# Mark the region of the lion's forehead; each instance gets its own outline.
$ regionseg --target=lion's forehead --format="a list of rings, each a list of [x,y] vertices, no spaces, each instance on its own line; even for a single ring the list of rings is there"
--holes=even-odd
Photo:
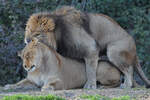
[[[26,48],[22,51],[24,51],[23,54],[23,58],[33,58],[35,55],[35,51],[36,53],[35,48]]]

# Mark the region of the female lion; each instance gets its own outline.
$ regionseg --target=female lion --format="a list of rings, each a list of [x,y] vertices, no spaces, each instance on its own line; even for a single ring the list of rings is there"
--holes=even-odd
[[[85,64],[77,61],[75,60],[69,59],[64,57],[59,54],[53,49],[38,41],[38,39],[34,38],[20,53],[20,57],[22,58],[23,62],[23,66],[24,68],[28,73],[27,77],[23,80],[19,82],[16,84],[11,85],[7,85],[6,84],[5,89],[19,89],[17,88],[26,89],[31,89],[36,87],[40,87],[42,91],[47,90],[54,90],[67,89],[78,88],[83,87],[86,82],[87,78],[86,75]],[[97,81],[102,85],[110,87],[115,87],[119,85],[120,85],[120,71],[119,71],[107,61],[100,61],[98,65],[97,72]]]

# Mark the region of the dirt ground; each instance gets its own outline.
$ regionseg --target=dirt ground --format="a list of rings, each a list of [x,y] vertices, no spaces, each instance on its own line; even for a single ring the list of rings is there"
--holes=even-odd
[[[2,97],[7,95],[22,94],[37,95],[46,95],[51,94],[65,98],[67,99],[65,100],[82,100],[78,98],[83,95],[94,95],[98,94],[104,96],[110,97],[112,98],[114,97],[127,96],[127,95],[136,100],[150,100],[150,89],[141,88],[127,89],[120,89],[116,88],[106,89],[102,89],[90,90],[82,89],[66,90],[52,91],[40,92],[39,90],[33,91],[14,91],[10,90],[8,91],[4,91],[2,87],[0,89],[0,98],[2,98]]]

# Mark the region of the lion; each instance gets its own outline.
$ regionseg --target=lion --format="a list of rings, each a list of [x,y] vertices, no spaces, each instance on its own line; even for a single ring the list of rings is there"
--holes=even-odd
[[[124,75],[125,79],[124,83],[121,88],[131,88],[133,85],[133,73],[134,69],[138,70],[138,73],[143,80],[145,81],[146,85],[150,85],[150,82],[144,74],[139,63],[138,58],[136,51],[136,47],[134,39],[116,22],[114,20],[107,16],[102,14],[95,14],[82,12],[72,7],[65,6],[65,7],[60,8],[55,11],[51,13],[38,13],[31,15],[27,22],[26,26],[25,35],[25,43],[28,43],[33,37],[37,37],[39,40],[53,48],[57,50],[57,52],[66,57],[81,59],[85,60],[86,71],[87,81],[84,86],[84,88],[88,88],[95,89],[96,87],[96,71],[98,64],[99,55],[101,55],[101,52],[105,52],[108,57],[110,62],[114,64]]]
[[[7,85],[6,84],[5,89],[19,89],[17,88],[24,89],[31,89],[37,87],[38,89],[40,86],[42,91],[49,90],[58,90],[67,89],[82,88],[85,83],[87,78],[86,77],[86,73],[85,66],[84,62],[80,62],[75,60],[64,57],[59,54],[52,48],[51,48],[44,44],[40,42],[36,39],[34,39],[23,49],[19,55],[22,59],[23,61],[23,65],[24,69],[28,72],[27,76],[28,77],[23,80],[19,82],[16,84],[11,85]],[[120,76],[121,74],[119,70],[118,70],[110,63],[106,61],[99,61],[99,63],[97,69],[97,81],[102,85],[106,87],[116,87],[120,85]]]

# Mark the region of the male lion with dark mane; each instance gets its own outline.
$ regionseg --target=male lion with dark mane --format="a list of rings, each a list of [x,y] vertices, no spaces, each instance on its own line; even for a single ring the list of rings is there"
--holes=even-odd
[[[102,14],[94,14],[82,12],[72,7],[65,6],[65,7],[60,8],[55,11],[51,13],[41,13],[33,14],[29,19],[27,22],[26,26],[25,37],[25,42],[28,43],[33,37],[37,37],[39,40],[48,45],[51,47],[55,48],[58,52],[64,56],[71,57],[79,59],[83,59],[85,60],[87,80],[85,85],[84,88],[96,88],[96,71],[98,62],[99,54],[100,53],[101,55],[101,52],[106,51],[106,53],[108,57],[110,62],[111,62],[124,74],[125,80],[123,85],[121,86],[124,88],[131,88],[133,85],[133,69],[137,69],[139,74],[146,83],[148,85],[150,85],[150,82],[146,77],[143,72],[139,63],[138,58],[136,52],[136,46],[134,41],[132,37],[114,21],[114,20],[107,16]]]
[[[79,62],[75,60],[67,58],[64,57],[59,54],[52,48],[40,42],[36,39],[34,39],[21,51],[19,55],[20,55],[23,61],[23,65],[24,69],[28,72],[27,78],[24,79],[16,84],[8,85],[5,86],[5,89],[33,89],[36,87],[40,87],[42,91],[51,90],[60,90],[65,89],[82,88],[86,81],[86,76],[85,65],[83,62]],[[116,87],[120,85],[120,71],[118,70],[112,65],[109,62],[105,61],[99,61],[99,62],[96,73],[97,74],[96,77],[97,81],[103,86],[107,88],[108,87]]]

